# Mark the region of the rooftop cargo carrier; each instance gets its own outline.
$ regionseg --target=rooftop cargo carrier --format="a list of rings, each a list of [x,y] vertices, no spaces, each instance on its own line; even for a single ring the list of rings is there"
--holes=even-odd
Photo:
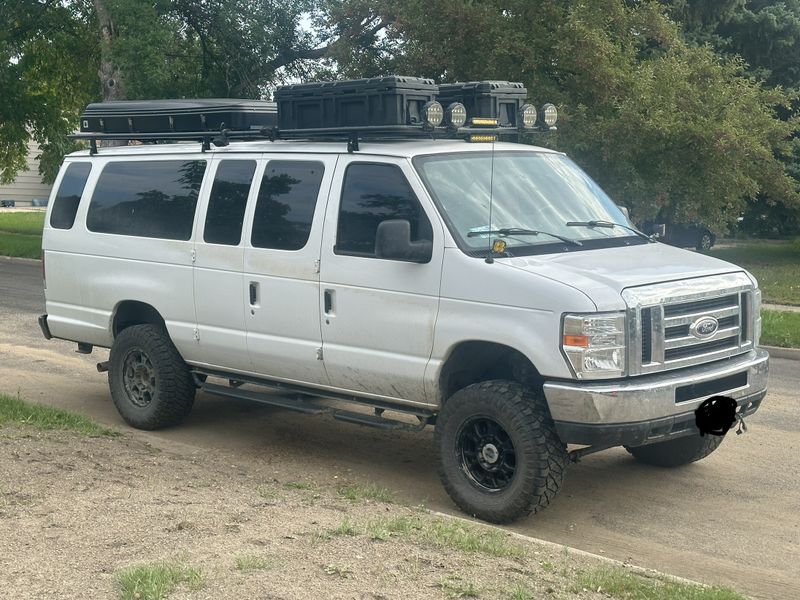
[[[526,103],[527,91],[522,83],[503,81],[477,81],[451,84],[443,84],[439,86],[439,102],[445,107],[454,102],[462,103],[465,107],[470,118],[477,117],[498,119],[498,124],[502,127],[516,127],[518,111]]]
[[[89,104],[81,117],[81,132],[108,133],[145,133],[218,132],[223,126],[228,129],[241,130],[275,126],[277,122],[277,110],[274,102],[240,99],[191,99],[179,100],[116,101]]]
[[[435,100],[439,89],[433,80],[415,77],[397,76],[364,79],[298,84],[279,87],[274,94],[278,109],[280,128],[294,130],[364,126],[365,122],[372,126],[423,125],[422,109],[427,103]]]

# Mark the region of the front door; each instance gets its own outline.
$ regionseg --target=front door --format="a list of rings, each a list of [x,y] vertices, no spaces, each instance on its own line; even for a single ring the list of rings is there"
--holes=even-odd
[[[253,372],[259,375],[291,382],[326,386],[328,380],[322,360],[322,343],[320,327],[319,258],[325,210],[337,156],[308,156],[293,154],[266,158],[260,169],[258,196],[248,220],[250,224],[244,251],[243,293],[246,307],[247,345]]]
[[[328,206],[321,257],[321,307],[324,362],[332,385],[339,388],[386,398],[425,402],[423,375],[432,351],[434,328],[438,310],[443,251],[443,229],[407,159],[385,159],[381,162],[368,162],[357,156],[340,157],[333,189],[342,191],[334,194]],[[433,240],[433,259],[423,264],[375,258],[375,236],[379,222],[391,219],[407,219],[411,225],[411,240]]]

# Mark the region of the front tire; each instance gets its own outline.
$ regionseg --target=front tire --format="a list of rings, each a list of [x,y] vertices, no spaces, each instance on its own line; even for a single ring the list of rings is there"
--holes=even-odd
[[[438,473],[447,492],[456,504],[466,513],[493,523],[507,523],[545,508],[557,494],[564,480],[568,458],[566,447],[559,438],[543,400],[532,390],[512,381],[494,380],[473,384],[458,391],[446,402],[437,418],[435,433],[435,444],[438,450]]]
[[[700,252],[707,252],[713,247],[714,241],[711,233],[705,230],[701,235],[697,242],[696,246],[696,250]]]
[[[178,424],[190,413],[195,395],[195,387],[190,371],[164,329],[151,324],[129,326],[117,335],[110,353],[109,384],[113,401],[119,413],[128,424],[138,429],[153,430]]]
[[[720,436],[695,434],[667,441],[635,447],[625,447],[637,460],[650,465],[667,468],[677,467],[701,460],[717,449],[724,439]]]

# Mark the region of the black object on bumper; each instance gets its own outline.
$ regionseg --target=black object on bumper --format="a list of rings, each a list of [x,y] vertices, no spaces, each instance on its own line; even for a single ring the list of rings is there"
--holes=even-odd
[[[695,412],[690,412],[642,422],[614,424],[587,424],[555,421],[555,425],[562,442],[569,444],[607,447],[620,446],[639,446],[699,433],[695,420]],[[767,391],[763,390],[737,400],[738,406],[737,413],[744,417],[756,412]]]

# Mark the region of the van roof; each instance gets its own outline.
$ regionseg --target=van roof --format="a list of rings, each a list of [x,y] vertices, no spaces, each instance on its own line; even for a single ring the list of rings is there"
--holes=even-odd
[[[493,147],[487,143],[469,143],[463,140],[441,139],[434,140],[420,139],[376,142],[365,140],[359,142],[360,150],[354,154],[361,155],[377,155],[410,158],[421,155],[446,153],[487,151]],[[321,153],[340,154],[348,152],[346,142],[338,141],[278,141],[273,142],[267,141],[234,142],[224,147],[213,147],[208,153],[216,155],[242,153],[290,153],[317,154]],[[98,157],[179,154],[201,154],[201,146],[199,142],[185,143],[153,144],[132,145],[115,147],[100,147]],[[524,151],[550,153],[556,152],[546,148],[523,144],[504,142],[495,142],[494,147],[495,151]],[[71,153],[69,157],[82,157],[89,156],[89,149]]]

